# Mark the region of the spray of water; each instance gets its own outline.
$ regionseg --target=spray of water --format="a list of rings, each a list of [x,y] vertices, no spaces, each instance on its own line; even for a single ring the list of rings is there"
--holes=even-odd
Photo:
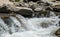
[[[0,33],[1,35],[0,36],[3,37],[57,37],[54,33],[60,28],[58,23],[60,20],[58,17],[58,16],[51,17],[47,18],[46,17],[42,18],[29,18],[27,19],[20,15],[15,15],[17,16],[11,16],[6,20],[4,20],[8,22],[6,24],[3,19],[0,18]],[[7,34],[6,35],[6,33],[7,33]]]

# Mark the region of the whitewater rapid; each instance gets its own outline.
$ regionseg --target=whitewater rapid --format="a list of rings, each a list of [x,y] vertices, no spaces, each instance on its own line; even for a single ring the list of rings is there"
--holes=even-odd
[[[57,37],[54,33],[60,28],[59,25],[60,18],[59,20],[58,16],[52,17],[46,18],[48,17],[40,18],[24,18],[24,17],[20,15],[15,15],[17,16],[11,16],[7,19],[5,20],[1,18],[0,19],[0,37]],[[5,21],[6,21],[6,22],[5,23]]]

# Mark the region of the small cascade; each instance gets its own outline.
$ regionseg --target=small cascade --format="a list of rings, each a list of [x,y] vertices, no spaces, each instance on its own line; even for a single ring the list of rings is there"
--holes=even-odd
[[[27,19],[20,15],[16,15],[16,17],[19,21],[19,23],[20,21],[22,25],[21,25],[24,29],[29,30],[27,24],[28,26],[28,22]]]
[[[54,33],[53,35],[54,32],[60,28],[60,27],[53,26],[45,29],[41,29],[37,31],[29,31],[23,32],[17,33],[19,32],[15,33],[14,33],[10,36],[11,35],[5,37],[57,37]],[[52,32],[53,32],[53,33],[52,34]]]
[[[57,0],[0,0],[0,37],[60,37],[60,2]]]
[[[10,28],[12,33],[17,32],[18,32],[22,31],[23,27],[22,29],[21,24],[15,17],[10,16],[9,19],[9,24],[12,26]]]
[[[7,24],[4,23],[3,19],[0,18],[0,34],[7,33],[9,33],[9,30]]]
[[[52,18],[32,18],[28,20],[28,23],[31,25],[35,26],[35,30],[37,28],[41,29],[39,28],[46,28],[50,26],[51,26],[55,25],[53,26],[57,25],[54,23],[58,22],[54,19]]]
[[[19,22],[15,17],[12,17],[12,16],[9,17],[10,18],[10,22],[11,22],[11,28],[13,32],[17,32],[15,31],[17,29],[18,32],[18,29],[20,29],[21,25]],[[15,28],[17,28],[15,29]],[[13,28],[13,29],[12,29]],[[14,31],[13,30],[14,30]]]
[[[0,33],[1,35],[0,36],[3,37],[57,37],[54,33],[60,28],[59,25],[60,18],[59,20],[58,16],[51,17],[47,18],[48,17],[35,18],[26,18],[20,15],[15,15],[17,16],[10,16],[7,18],[6,19],[0,18]],[[7,33],[9,34],[6,34]]]

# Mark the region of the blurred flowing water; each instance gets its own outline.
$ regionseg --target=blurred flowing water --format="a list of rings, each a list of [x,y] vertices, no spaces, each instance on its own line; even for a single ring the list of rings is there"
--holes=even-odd
[[[58,18],[59,17],[54,15],[53,17],[46,18],[48,17],[40,18],[26,18],[20,15],[15,15],[17,16],[9,16],[9,18],[5,19],[0,18],[0,37],[58,37],[54,34],[55,32],[56,31],[60,28],[59,26],[59,23],[60,19]],[[53,13],[52,12],[52,14],[53,14]]]

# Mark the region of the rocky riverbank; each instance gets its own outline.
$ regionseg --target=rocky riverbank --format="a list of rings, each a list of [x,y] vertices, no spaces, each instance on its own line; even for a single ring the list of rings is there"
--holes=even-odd
[[[52,25],[53,26],[53,25],[57,25],[60,26],[60,1],[57,1],[57,0],[49,0],[49,1],[48,0],[21,0],[20,1],[18,0],[18,2],[16,2],[16,0],[0,0],[0,23],[2,24],[0,25],[0,31],[2,31],[2,33],[4,33],[4,30],[8,30],[6,32],[9,32],[11,34],[15,32],[18,32],[18,31],[24,31],[25,28],[26,28],[26,31],[28,30],[33,30],[34,31],[34,29],[38,28],[39,29],[42,26],[42,27],[47,27],[48,25]],[[53,34],[57,36],[60,37],[60,28]],[[53,30],[55,31],[54,29],[56,29],[52,27],[51,29],[53,28]],[[51,31],[49,30],[50,28],[47,30],[46,31]],[[40,33],[39,34],[37,32],[38,36],[41,36],[39,35]],[[44,18],[40,18],[40,17],[44,17]],[[52,37],[52,35],[48,37]],[[24,17],[27,17],[27,18],[24,18]],[[49,18],[46,18],[46,17],[49,17]],[[7,27],[5,27],[5,24]],[[20,27],[23,29],[20,29]],[[28,32],[28,34],[31,34]],[[11,37],[13,36],[14,37],[14,34]],[[31,35],[28,35],[32,37]],[[33,35],[34,36],[37,34]],[[16,34],[17,36],[19,36]],[[58,28],[58,27],[55,27]],[[43,33],[44,34],[43,32],[41,34]],[[5,36],[2,36],[5,37]],[[25,36],[22,36],[25,37]],[[43,36],[46,37],[46,36]],[[23,15],[21,16],[21,15]],[[25,16],[23,17],[23,16]],[[30,18],[32,18],[30,19]],[[8,29],[8,28],[10,28]],[[27,33],[25,32],[25,33]],[[26,35],[27,36],[27,34]],[[15,37],[17,37],[15,36]],[[38,37],[36,36],[36,37]],[[20,25],[21,25],[21,26]],[[25,26],[26,26],[26,27]],[[7,28],[7,29],[6,28]],[[43,30],[44,31],[44,30]],[[53,32],[53,31],[52,31]],[[35,33],[35,32],[34,32]],[[19,33],[18,33],[19,34]],[[48,34],[48,33],[47,33]],[[49,33],[50,34],[50,33]],[[25,35],[25,34],[24,34]],[[20,36],[20,35],[19,35]]]
[[[2,3],[0,3],[1,5],[0,5],[0,13],[7,13],[10,14],[10,13],[16,13],[16,14],[19,14],[25,16],[25,17],[39,17],[43,15],[44,17],[49,17],[50,12],[52,12],[55,13],[55,15],[60,15],[60,2],[59,1],[55,1],[55,0],[49,2],[49,1],[46,1],[46,2],[44,0],[43,1],[37,1],[37,2],[30,1],[29,3],[28,0],[26,2],[21,1],[21,2],[12,2],[8,0],[0,0],[0,2],[2,2]],[[54,2],[55,1],[55,2]]]

